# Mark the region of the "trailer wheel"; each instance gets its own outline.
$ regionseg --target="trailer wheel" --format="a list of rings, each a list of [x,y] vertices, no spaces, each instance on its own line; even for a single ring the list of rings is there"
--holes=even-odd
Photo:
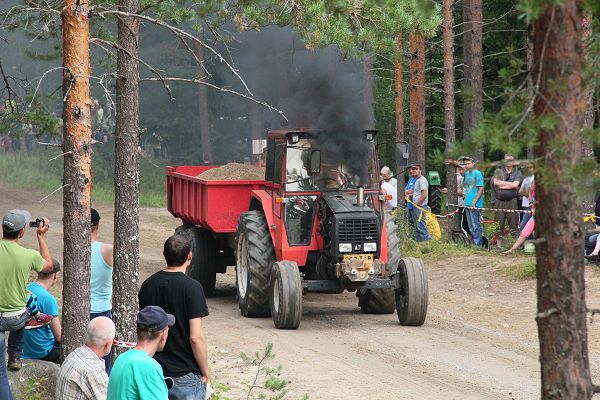
[[[246,317],[263,317],[269,315],[269,299],[268,295],[270,274],[275,258],[274,250],[266,220],[263,213],[259,211],[250,211],[241,214],[238,221],[237,236],[236,267],[236,283],[241,314]]]
[[[395,293],[394,289],[390,288],[388,289],[379,289],[375,290],[369,289],[359,289],[356,294],[359,299],[358,305],[363,313],[372,314],[390,314],[394,312],[396,306]],[[397,269],[400,258],[398,228],[392,215],[386,217],[386,226],[388,246],[388,260],[386,264],[386,276],[390,276],[392,272]]]
[[[192,260],[186,272],[186,274],[201,283],[205,296],[209,297],[213,295],[216,281],[217,257],[217,250],[216,242],[211,232],[205,229],[190,225],[182,225],[175,230],[176,234],[188,235],[192,241]]]
[[[269,294],[271,315],[276,328],[281,329],[297,329],[300,323],[302,311],[302,294],[301,279],[298,267],[295,262],[285,261],[275,262],[271,272],[270,283],[270,290]]]
[[[401,325],[412,326],[421,326],[425,321],[428,304],[428,282],[426,269],[421,259],[413,258],[405,258],[400,260],[398,268],[401,286],[396,291],[396,305],[398,318]]]

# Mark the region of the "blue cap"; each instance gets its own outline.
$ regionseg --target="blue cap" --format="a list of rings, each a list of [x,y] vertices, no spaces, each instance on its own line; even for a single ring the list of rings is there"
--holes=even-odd
[[[175,317],[171,314],[167,314],[162,308],[158,306],[151,305],[145,307],[139,311],[137,318],[137,324],[142,326],[143,329],[151,332],[155,332],[163,330],[167,325],[170,326],[174,325],[175,321]]]

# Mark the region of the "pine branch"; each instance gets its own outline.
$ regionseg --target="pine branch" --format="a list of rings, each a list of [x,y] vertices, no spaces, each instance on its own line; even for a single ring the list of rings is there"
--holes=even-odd
[[[237,70],[217,51],[215,49],[193,35],[181,29],[159,20],[158,19],[143,15],[121,11],[113,10],[100,11],[95,8],[93,8],[90,13],[91,14],[97,15],[103,18],[108,15],[114,15],[118,16],[136,18],[150,22],[154,24],[165,28],[172,32],[175,36],[186,38],[197,43],[214,54],[220,62],[226,65],[229,70],[233,73],[242,84],[249,95],[253,97],[253,95],[246,83]]]
[[[199,79],[184,78],[174,77],[164,77],[160,80],[178,82],[183,82],[199,84],[207,86],[222,92],[233,94],[263,106],[270,110],[278,113],[283,118],[287,121],[289,120],[282,111],[278,109],[266,102],[257,99],[248,95],[239,92],[232,89],[224,88]],[[159,78],[142,78],[139,82],[154,82],[159,81]]]
[[[97,43],[108,45],[112,47],[119,51],[123,51],[131,58],[132,58],[143,65],[151,71],[162,83],[169,96],[170,100],[175,100],[172,92],[170,88],[167,84],[159,70],[155,68],[145,61],[140,58],[135,56],[130,52],[115,42],[102,39],[98,38],[91,38],[90,42],[97,45],[106,51],[107,49]]]

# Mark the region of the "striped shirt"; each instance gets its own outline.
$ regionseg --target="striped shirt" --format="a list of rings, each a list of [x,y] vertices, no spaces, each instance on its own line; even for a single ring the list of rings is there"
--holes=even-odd
[[[61,366],[57,385],[55,398],[58,400],[84,400],[93,399],[103,400],[107,398],[108,377],[105,371],[105,366],[104,361],[100,358],[88,347],[84,345],[76,349],[68,355]]]

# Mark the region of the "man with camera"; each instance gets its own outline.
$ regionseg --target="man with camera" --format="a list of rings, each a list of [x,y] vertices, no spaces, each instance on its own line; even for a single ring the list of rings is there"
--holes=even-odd
[[[26,287],[29,277],[30,271],[43,272],[49,273],[53,267],[53,259],[44,237],[50,226],[48,218],[41,218],[31,223],[31,214],[24,210],[11,210],[3,217],[2,224],[3,237],[0,241],[0,264],[2,268],[0,275],[0,335],[0,400],[12,399],[8,381],[5,360],[5,331],[11,331],[8,343],[8,367],[13,370],[20,370],[20,355],[23,349],[24,327],[29,317],[29,313],[26,307],[27,297]],[[18,243],[25,233],[25,229],[28,224],[37,228],[37,236],[40,252],[25,248]]]

